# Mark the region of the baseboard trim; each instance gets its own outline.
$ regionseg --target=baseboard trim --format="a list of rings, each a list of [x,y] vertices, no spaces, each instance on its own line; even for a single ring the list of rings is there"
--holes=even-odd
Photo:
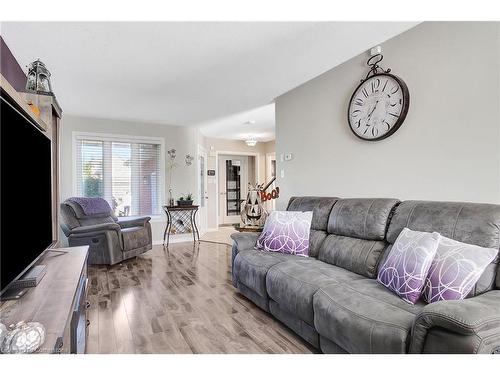
[[[169,239],[169,243],[191,242],[193,242],[193,235],[191,234],[179,234],[175,235],[171,235]],[[153,240],[153,245],[163,245],[163,240],[155,240],[154,242]],[[201,232],[200,235],[201,237]]]

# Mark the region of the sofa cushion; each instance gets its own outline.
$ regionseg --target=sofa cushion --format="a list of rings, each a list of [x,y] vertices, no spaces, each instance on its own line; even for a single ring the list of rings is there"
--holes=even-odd
[[[339,199],[333,207],[330,214],[327,229],[328,233],[344,236],[370,240],[384,240],[389,219],[393,209],[397,205],[399,201],[395,199],[375,198],[377,199],[360,198],[356,199]]]
[[[147,246],[149,243],[150,238],[148,228],[144,227],[131,227],[127,228],[122,228],[121,230],[123,241],[123,250],[128,251],[141,248]]]
[[[311,229],[310,233],[309,242],[309,257],[313,257],[317,259],[319,251],[323,243],[328,234],[324,231]]]
[[[236,282],[236,286],[238,289],[238,291],[255,304],[262,309],[268,312],[269,312],[269,300],[267,296],[263,297],[252,289],[240,282]]]
[[[77,219],[72,208],[64,203],[61,203],[60,206],[61,222],[61,226],[66,236],[69,236],[69,233],[71,230],[80,226],[80,222]]]
[[[84,211],[82,207],[75,201],[71,200],[72,198],[64,200],[66,201],[63,202],[72,209],[76,218],[78,219],[82,219],[94,217],[108,217],[113,216],[113,213],[111,209],[111,208],[108,203],[109,210],[106,212],[101,212],[90,215],[87,215]],[[86,199],[88,198],[84,198],[82,199]]]
[[[345,350],[330,340],[322,336],[319,337],[321,351],[326,354],[349,354]]]
[[[385,241],[366,240],[355,238],[330,234],[326,236],[325,240],[321,244],[318,251],[318,259],[324,262],[341,267],[361,275],[371,278],[375,278],[377,274],[377,268],[382,254],[387,245]]]
[[[390,223],[387,234],[387,241],[393,243],[403,228],[407,227],[413,230],[431,232],[435,231],[446,237],[462,242],[488,248],[500,248],[500,205],[472,203],[423,201],[404,201],[396,209]],[[481,277],[471,293],[478,295],[491,289],[494,285],[495,265],[491,265]],[[496,274],[496,286],[500,288],[500,272]]]
[[[312,325],[308,324],[301,319],[297,317],[292,313],[282,308],[279,304],[272,300],[269,300],[269,312],[276,318],[282,322],[309,343],[315,347],[319,349],[319,337],[316,331]]]
[[[305,196],[303,197],[294,197],[290,198],[287,209],[287,211],[313,211],[313,217],[310,229],[326,231],[329,217],[331,210],[338,198],[332,197],[315,197]]]
[[[100,224],[111,223],[116,223],[116,221],[110,216],[93,216],[91,217],[87,217],[78,219],[80,223],[81,226],[87,226]]]
[[[308,258],[301,262],[285,262],[277,264],[270,268],[267,274],[266,282],[267,292],[270,298],[278,303],[280,307],[296,315],[307,323],[313,326],[313,296],[319,288],[333,283],[346,282],[361,279],[361,276],[338,267],[330,265],[312,258]]]
[[[266,289],[266,275],[271,267],[287,260],[295,261],[308,258],[298,257],[292,255],[279,253],[274,253],[257,250],[246,250],[238,252],[234,260],[233,271],[233,279],[235,279],[238,284],[243,284],[262,297],[268,298],[268,295]]]
[[[444,236],[458,241],[489,248],[500,248],[500,205],[453,202],[413,201],[404,201],[398,206],[390,223],[387,234],[387,241],[393,243],[403,228],[407,227],[412,230],[430,232],[437,232]]]
[[[314,325],[319,334],[325,337],[350,353],[403,353],[407,352],[410,341],[411,328],[416,316],[423,308],[424,304],[420,302],[412,306],[401,299],[375,280],[363,279],[340,284],[332,284],[321,288],[314,296],[313,302],[314,314]]]

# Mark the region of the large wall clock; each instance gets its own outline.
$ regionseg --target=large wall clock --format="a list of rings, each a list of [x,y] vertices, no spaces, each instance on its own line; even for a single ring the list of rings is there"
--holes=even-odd
[[[390,69],[384,71],[377,64],[383,59],[382,55],[375,55],[367,61],[371,68],[367,76],[358,86],[352,95],[349,106],[348,113],[348,122],[353,133],[358,137],[364,140],[371,141],[381,140],[388,137],[396,132],[405,120],[409,107],[410,98],[409,91],[406,84],[401,78],[389,73]],[[372,62],[374,58],[378,58],[377,62]]]

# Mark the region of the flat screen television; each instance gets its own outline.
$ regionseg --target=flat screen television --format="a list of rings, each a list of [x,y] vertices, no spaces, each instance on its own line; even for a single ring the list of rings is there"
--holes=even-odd
[[[51,142],[21,110],[16,109],[8,97],[2,92],[0,102],[0,225],[0,294],[4,294],[9,286],[26,272],[52,243],[52,165]]]

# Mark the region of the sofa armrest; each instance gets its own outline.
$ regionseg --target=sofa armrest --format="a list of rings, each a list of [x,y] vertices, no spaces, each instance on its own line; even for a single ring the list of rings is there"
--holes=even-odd
[[[69,236],[86,236],[93,235],[108,231],[114,231],[121,232],[121,226],[115,223],[104,223],[98,224],[78,227],[73,229],[69,232]]]
[[[151,217],[143,217],[123,218],[119,217],[118,219],[118,223],[121,228],[137,227],[140,226],[144,227],[151,219]]]
[[[237,279],[236,275],[234,271],[234,262],[236,257],[240,251],[249,250],[254,249],[258,238],[261,234],[258,232],[237,232],[230,235],[233,240],[231,268],[232,272],[233,285],[237,288]]]
[[[450,332],[455,335],[470,336],[471,338],[469,344],[461,349],[465,352],[490,352],[496,348],[500,348],[500,290],[493,290],[478,296],[464,300],[442,301],[429,304],[418,314],[412,328],[412,338],[410,346],[410,353],[423,353],[428,331],[434,328],[443,329]]]
[[[230,235],[239,251],[251,249],[254,249],[255,246],[258,238],[261,234],[257,232],[237,232]]]

